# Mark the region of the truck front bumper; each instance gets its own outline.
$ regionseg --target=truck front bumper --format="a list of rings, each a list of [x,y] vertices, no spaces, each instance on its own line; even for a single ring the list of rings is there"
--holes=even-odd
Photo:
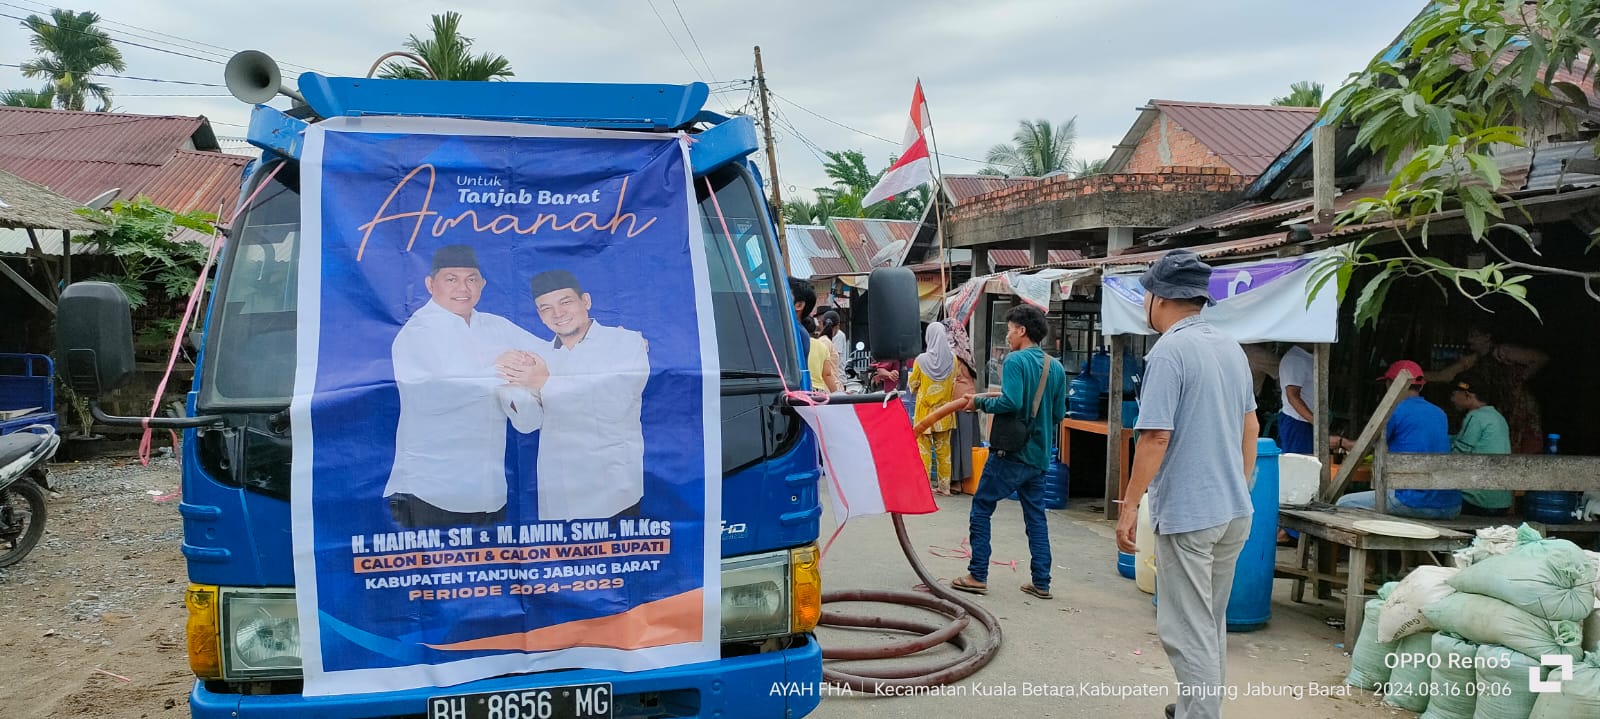
[[[652,717],[801,717],[811,712],[820,703],[821,650],[814,637],[807,635],[801,645],[785,650],[650,671],[631,673],[591,670],[574,670],[502,677],[448,687],[343,696],[306,697],[298,694],[254,695],[214,692],[198,681],[190,696],[191,716],[198,719],[301,719],[311,717],[334,719],[408,719],[425,717],[429,697],[602,682],[612,683],[616,719]]]

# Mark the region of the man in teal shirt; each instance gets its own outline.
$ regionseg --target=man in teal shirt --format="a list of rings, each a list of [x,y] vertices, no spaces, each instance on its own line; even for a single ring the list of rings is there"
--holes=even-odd
[[[998,503],[1016,491],[1022,506],[1025,532],[1029,542],[1031,583],[1020,586],[1021,591],[1042,599],[1050,599],[1051,555],[1044,502],[1045,473],[1049,466],[1052,441],[1066,411],[1066,378],[1061,364],[1048,357],[1039,346],[1049,330],[1044,311],[1025,304],[1012,308],[1007,315],[1007,342],[1012,351],[1007,355],[1002,372],[1002,392],[982,396],[966,395],[967,407],[992,414],[1018,414],[1030,419],[1027,445],[1012,455],[992,451],[971,504],[969,519],[970,560],[969,573],[950,582],[953,589],[978,594],[987,593],[987,574],[990,562],[990,521]],[[1038,396],[1037,412],[1032,404]],[[1038,393],[1043,380],[1043,394]]]
[[[1451,401],[1455,408],[1465,414],[1460,430],[1452,439],[1452,452],[1468,454],[1511,454],[1509,427],[1507,421],[1491,403],[1496,399],[1478,378],[1466,378],[1457,382],[1452,392]],[[1483,516],[1502,516],[1508,514],[1513,504],[1512,492],[1508,490],[1462,490],[1462,513]]]

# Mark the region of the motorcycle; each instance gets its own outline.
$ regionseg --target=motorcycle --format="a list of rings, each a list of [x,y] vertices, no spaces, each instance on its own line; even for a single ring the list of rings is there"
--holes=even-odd
[[[46,492],[49,488],[46,464],[54,455],[61,441],[53,428],[47,425],[32,425],[14,433],[0,436],[0,568],[10,566],[22,560],[37,544],[44,533],[46,514]]]

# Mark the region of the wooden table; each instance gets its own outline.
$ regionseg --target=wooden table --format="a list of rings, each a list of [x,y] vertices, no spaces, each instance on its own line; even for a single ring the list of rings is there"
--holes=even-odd
[[[1061,422],[1058,444],[1061,463],[1067,465],[1077,475],[1077,469],[1073,468],[1070,459],[1071,450],[1070,433],[1075,430],[1105,436],[1109,435],[1108,422],[1104,420],[1082,420],[1067,418]],[[1130,479],[1131,467],[1131,445],[1134,432],[1130,429],[1123,429],[1121,435],[1121,444],[1118,493],[1116,497],[1105,497],[1108,508],[1113,501],[1120,500],[1125,492]]]
[[[1293,578],[1296,582],[1291,598],[1297,602],[1302,600],[1305,581],[1310,580],[1318,597],[1322,596],[1324,583],[1345,586],[1345,651],[1352,651],[1364,618],[1364,605],[1368,588],[1369,552],[1402,551],[1434,552],[1451,551],[1467,546],[1473,537],[1468,534],[1431,524],[1426,521],[1379,514],[1369,510],[1340,507],[1328,510],[1298,509],[1281,509],[1279,515],[1280,527],[1301,532],[1296,558],[1298,566],[1276,565],[1276,576]],[[1355,527],[1354,523],[1362,520],[1383,520],[1416,524],[1436,529],[1441,535],[1430,540],[1376,534]],[[1348,571],[1342,578],[1336,573],[1337,546],[1349,547],[1350,551]],[[1315,570],[1305,566],[1311,538],[1318,542],[1317,552],[1318,566]]]

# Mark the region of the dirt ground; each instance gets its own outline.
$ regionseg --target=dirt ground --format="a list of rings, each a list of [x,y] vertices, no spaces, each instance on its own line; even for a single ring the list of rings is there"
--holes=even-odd
[[[53,717],[104,717],[110,719],[187,716],[187,696],[194,680],[186,665],[183,598],[185,569],[180,551],[181,529],[177,497],[179,474],[176,460],[160,459],[147,468],[128,460],[54,464],[51,469],[52,489],[44,539],[22,562],[0,572],[0,714],[18,719]]]
[[[44,542],[20,564],[0,572],[0,712],[7,719],[80,716],[125,719],[185,716],[192,681],[185,658],[182,593],[185,586],[177,496],[178,465],[163,458],[144,468],[131,460],[57,464],[52,467],[54,489]],[[1006,641],[994,663],[962,683],[971,691],[963,697],[876,697],[827,695],[815,716],[881,719],[985,713],[996,716],[1159,716],[1165,698],[1100,696],[1069,699],[1004,694],[1028,685],[1171,686],[1172,674],[1154,630],[1154,611],[1147,596],[1116,574],[1110,523],[1078,508],[1050,513],[1057,599],[1042,603],[1015,590],[1026,576],[1027,554],[1016,503],[1004,503],[995,520],[995,560],[1018,562],[1019,573],[1006,566],[993,567],[994,592],[982,599],[1001,619]],[[1258,633],[1230,635],[1229,681],[1244,687],[1340,687],[1350,661],[1339,646],[1340,633],[1322,620],[1342,613],[1337,604],[1291,604],[1287,598],[1288,582],[1278,582],[1271,623]],[[899,550],[886,517],[852,521],[824,561],[824,581],[831,588],[910,588],[916,581]],[[1226,706],[1228,716],[1362,719],[1411,715],[1382,705],[1371,693],[1345,688],[1346,696],[1242,696]],[[912,538],[931,572],[946,580],[964,571],[964,560],[936,556],[961,545],[969,500],[959,497],[940,498],[942,512],[908,519]],[[823,639],[848,644],[874,642],[870,631],[849,636],[832,629]]]

